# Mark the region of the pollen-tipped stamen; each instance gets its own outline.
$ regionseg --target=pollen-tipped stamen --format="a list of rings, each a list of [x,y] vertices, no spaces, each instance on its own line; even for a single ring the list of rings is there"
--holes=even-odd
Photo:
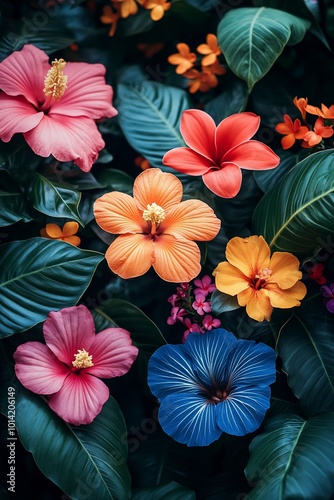
[[[152,223],[157,225],[161,223],[165,218],[166,217],[165,212],[165,210],[154,202],[152,204],[148,204],[146,209],[143,212],[142,216],[144,220]]]
[[[95,365],[93,364],[92,359],[92,355],[88,355],[90,354],[84,349],[78,349],[78,353],[74,354],[75,359],[72,363],[73,367],[78,369],[91,367]]]
[[[54,99],[58,99],[62,97],[67,87],[67,81],[68,77],[63,74],[63,69],[67,63],[62,59],[55,59],[52,63],[52,67],[47,73],[44,80],[44,87],[43,91],[46,96]]]

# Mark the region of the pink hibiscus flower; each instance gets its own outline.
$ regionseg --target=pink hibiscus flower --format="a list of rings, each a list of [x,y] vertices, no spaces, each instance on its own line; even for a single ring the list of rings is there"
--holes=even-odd
[[[100,151],[105,145],[94,120],[102,118],[116,116],[117,110],[112,106],[113,88],[105,83],[105,67],[101,64],[91,64],[79,62],[70,62],[66,64],[63,59],[53,61],[51,67],[46,53],[32,45],[25,45],[21,51],[14,52],[0,63],[0,104],[0,139],[8,143],[14,134],[23,133],[26,141],[36,154],[43,157],[53,156],[58,160],[63,162],[72,160],[85,172],[90,170]]]
[[[43,326],[43,331],[46,345],[36,341],[28,342],[19,346],[14,354],[16,376],[25,387],[33,392],[47,396],[50,408],[65,421],[74,425],[89,424],[100,412],[109,395],[109,390],[107,386],[100,378],[113,378],[127,373],[138,354],[138,349],[132,344],[129,332],[121,328],[108,328],[96,334],[92,315],[84,305],[79,305],[50,313]]]
[[[162,162],[180,172],[190,175],[202,175],[203,183],[216,195],[225,198],[231,198],[237,195],[241,187],[242,177],[241,169],[252,170],[265,170],[274,168],[279,164],[280,158],[266,145],[258,141],[249,139],[258,131],[260,123],[260,117],[250,112],[244,112],[232,115],[222,120],[217,127],[214,121],[206,112],[194,109],[183,111],[180,126],[180,131],[188,147],[178,147],[167,152],[164,156]]]

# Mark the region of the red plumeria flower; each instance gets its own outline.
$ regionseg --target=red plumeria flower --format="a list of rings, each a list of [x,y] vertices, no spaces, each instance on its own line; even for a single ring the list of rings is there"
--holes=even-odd
[[[281,140],[282,148],[285,150],[291,148],[295,143],[296,139],[303,139],[305,135],[309,130],[307,126],[301,126],[301,121],[298,119],[292,120],[288,114],[284,114],[284,122],[278,123],[275,128],[278,133],[285,135]]]
[[[313,131],[309,131],[305,134],[303,138],[305,143],[307,143],[307,147],[313,147],[321,142],[323,138],[330,138],[334,132],[332,126],[324,126],[324,118],[319,117],[314,124]]]
[[[46,345],[35,341],[28,342],[19,346],[14,354],[16,376],[25,387],[35,393],[48,396],[48,403],[51,409],[66,422],[76,425],[89,424],[100,412],[109,395],[109,388],[99,379],[117,377],[127,373],[138,354],[138,349],[132,344],[129,332],[121,328],[108,328],[96,334],[92,315],[84,305],[80,305],[63,309],[57,312],[51,312],[44,323],[43,330]]]
[[[196,310],[199,315],[204,315],[205,312],[211,312],[211,308],[210,303],[211,302],[205,301],[205,296],[201,293],[199,293],[195,295],[195,300],[192,305],[192,307]]]
[[[214,283],[213,284],[211,278],[209,275],[205,275],[202,279],[196,279],[194,280],[194,284],[197,288],[194,289],[194,294],[200,293],[206,296],[210,293],[217,289]]]
[[[265,170],[275,168],[279,163],[280,159],[269,147],[255,140],[249,140],[258,130],[260,123],[260,117],[250,112],[244,112],[226,117],[217,127],[211,116],[201,110],[191,109],[183,112],[180,125],[181,133],[188,147],[175,148],[167,152],[163,158],[163,163],[180,172],[190,175],[202,175],[203,182],[212,192],[221,197],[230,198],[236,196],[241,187],[242,177],[241,168],[248,170]]]
[[[218,328],[221,324],[221,321],[218,319],[217,318],[213,319],[214,318],[210,315],[205,315],[205,316],[202,321],[202,324],[205,329],[206,330],[210,331],[214,328]]]
[[[21,51],[14,52],[0,63],[0,98],[0,137],[2,141],[9,142],[14,134],[23,133],[25,139],[33,151],[39,156],[46,157],[52,155],[58,160],[64,162],[73,160],[84,172],[89,171],[105,145],[94,120],[117,115],[117,111],[112,105],[113,90],[105,81],[105,67],[101,64],[90,64],[81,62],[67,63],[62,59],[55,59],[50,66],[47,54],[33,45],[25,45]]]

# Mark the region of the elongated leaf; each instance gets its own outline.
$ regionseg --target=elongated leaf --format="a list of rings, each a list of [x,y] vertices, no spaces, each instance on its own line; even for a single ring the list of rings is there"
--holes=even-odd
[[[210,301],[213,312],[218,315],[225,312],[232,311],[240,307],[237,300],[237,297],[228,295],[217,290],[215,290],[212,295]]]
[[[334,318],[325,309],[322,303],[322,297],[318,295],[310,299],[306,300],[302,306],[296,310],[294,316],[282,329],[278,346],[278,351],[282,359],[283,369],[288,375],[288,383],[293,392],[297,396],[306,415],[313,415],[320,411],[334,411],[334,344],[333,340]]]
[[[289,499],[309,499],[326,500],[332,498],[334,491],[334,477],[333,473],[334,453],[334,413],[325,413],[316,416],[306,421],[300,417],[281,415],[272,419],[265,428],[265,433],[255,438],[250,445],[251,456],[245,471],[248,481],[253,484],[259,482],[247,496],[248,500]]]
[[[327,150],[312,154],[294,167],[275,187],[265,194],[255,209],[253,217],[253,226],[254,234],[262,234],[273,250],[287,251],[297,254],[305,255],[309,254],[313,255],[317,246],[322,246],[322,236],[326,238],[334,233],[333,215],[334,201],[334,171],[333,166],[334,150]]]
[[[45,319],[50,311],[75,305],[82,295],[92,279],[96,266],[103,259],[103,255],[97,252],[82,250],[66,242],[41,238],[34,238],[23,241],[11,242],[0,247],[0,267],[2,271],[0,286],[0,337],[5,337],[18,332],[24,331]]]
[[[127,467],[127,434],[124,419],[117,403],[111,396],[104,405],[101,412],[90,425],[82,426],[71,426],[59,418],[49,407],[43,398],[26,390],[18,382],[14,381],[10,385],[15,389],[16,419],[15,423],[19,438],[25,448],[31,452],[37,465],[46,477],[52,481],[68,495],[75,499],[84,498],[88,500],[92,499],[124,500],[130,498],[130,477]],[[4,405],[8,398],[2,397],[1,412],[7,416],[7,409]]]
[[[48,179],[37,172],[31,176],[31,183],[28,191],[28,195],[32,202],[35,209],[49,216],[54,217],[70,218],[78,222],[83,226],[83,223],[78,212],[78,206],[82,194],[69,186],[65,186],[60,182]]]
[[[230,10],[219,23],[217,35],[219,44],[230,68],[237,76],[246,81],[249,90],[268,72],[287,44],[294,45],[301,41],[310,25],[310,22],[283,11],[269,8],[254,8],[241,8]]]
[[[27,212],[26,199],[19,187],[11,179],[7,171],[3,170],[0,170],[0,226],[3,227],[14,223],[20,220],[28,221],[32,219]]]
[[[154,497],[154,500],[195,500],[196,497],[194,492],[174,482],[171,482],[166,484],[144,489],[138,490],[135,491],[132,496],[132,500],[150,500]]]
[[[118,85],[118,99],[117,108],[119,112],[119,123],[127,140],[133,148],[146,158],[153,166],[171,170],[164,167],[161,162],[163,156],[169,149],[185,145],[179,130],[179,123],[182,112],[191,107],[187,92],[181,89],[172,87],[149,81],[143,81],[140,85],[131,87],[123,84]]]

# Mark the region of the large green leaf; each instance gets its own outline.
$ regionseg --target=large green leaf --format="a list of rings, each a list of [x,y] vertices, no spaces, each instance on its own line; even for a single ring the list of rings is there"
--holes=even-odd
[[[1,320],[0,337],[5,337],[23,331],[44,320],[51,310],[56,310],[76,304],[90,283],[96,267],[103,258],[103,255],[97,252],[82,250],[66,242],[41,238],[33,238],[23,241],[11,242],[0,247],[0,267],[2,271],[0,286],[0,316]]]
[[[288,374],[288,383],[294,394],[299,398],[303,411],[308,415],[313,415],[320,411],[334,411],[334,366],[333,362],[334,356],[334,317],[325,310],[321,296],[317,295],[306,300],[300,308],[296,309],[294,316],[283,327],[281,331],[278,346],[278,351],[282,359],[283,370]]]
[[[45,476],[51,480],[68,495],[75,499],[84,498],[88,500],[124,500],[130,498],[130,477],[127,466],[127,433],[123,416],[116,401],[110,396],[99,414],[90,425],[82,426],[71,426],[59,418],[49,407],[43,398],[26,390],[15,380],[4,386],[7,392],[8,385],[15,389],[16,418],[15,423],[19,438],[25,448],[31,452],[37,465]],[[7,417],[7,409],[5,405],[7,398],[4,392],[1,398],[1,412]]]
[[[218,41],[229,67],[237,76],[246,81],[249,90],[268,72],[287,44],[294,45],[301,41],[310,25],[310,22],[280,10],[269,8],[251,8],[234,9],[227,12],[218,25]]]
[[[334,476],[333,472],[334,456],[334,413],[323,413],[306,421],[300,417],[281,415],[274,418],[268,422],[264,433],[253,440],[250,447],[251,456],[245,471],[246,477],[251,484],[258,483],[246,498],[250,500],[284,500],[288,499],[321,500],[331,499],[334,492]]]
[[[0,226],[3,227],[14,223],[20,220],[28,221],[32,219],[27,212],[26,199],[19,187],[10,177],[8,172],[4,170],[0,170]]]
[[[175,482],[171,482],[166,484],[138,490],[135,490],[132,496],[132,500],[150,500],[154,498],[154,500],[195,500],[196,497],[194,492]]]
[[[182,112],[191,107],[187,92],[181,89],[172,87],[149,81],[143,81],[137,86],[128,86],[121,83],[118,87],[118,99],[117,108],[119,112],[119,123],[127,140],[134,149],[150,161],[151,165],[169,170],[161,164],[162,156],[172,148],[185,145],[179,130],[179,123]]]
[[[32,202],[35,209],[43,213],[52,217],[70,218],[78,222],[82,225],[84,225],[78,212],[78,207],[81,196],[80,192],[60,182],[48,179],[40,174],[36,172],[31,177],[31,182],[28,188],[28,196]]]
[[[294,167],[275,187],[265,194],[255,209],[253,216],[253,234],[262,234],[273,250],[287,251],[300,255],[314,254],[317,247],[321,247],[323,240],[334,233],[333,215],[334,203],[334,171],[333,166],[334,150],[327,150],[312,154]]]

